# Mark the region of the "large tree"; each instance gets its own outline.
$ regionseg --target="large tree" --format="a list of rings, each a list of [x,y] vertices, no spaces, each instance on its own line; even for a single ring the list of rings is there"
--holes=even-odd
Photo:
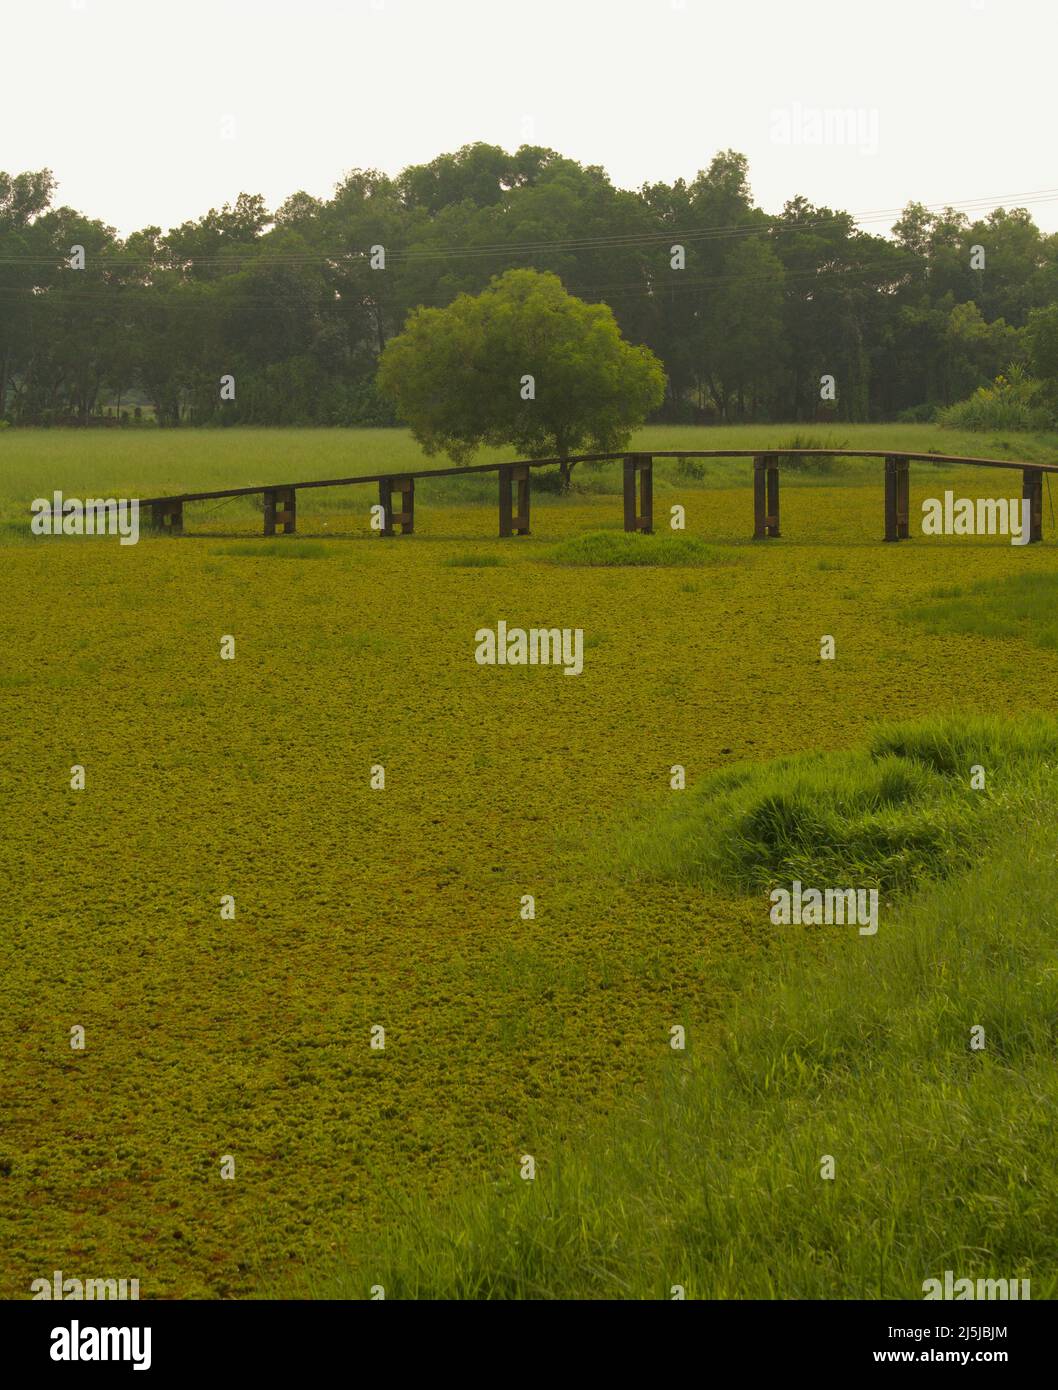
[[[567,457],[578,452],[611,452],[625,447],[633,429],[663,400],[665,381],[662,365],[648,348],[625,343],[609,306],[588,304],[568,294],[555,274],[520,268],[501,275],[480,296],[460,295],[445,309],[420,308],[411,315],[404,331],[389,342],[380,360],[378,381],[429,456],[442,451],[461,464],[481,445],[508,445],[529,457]],[[568,486],[569,465],[562,463],[563,486]]]

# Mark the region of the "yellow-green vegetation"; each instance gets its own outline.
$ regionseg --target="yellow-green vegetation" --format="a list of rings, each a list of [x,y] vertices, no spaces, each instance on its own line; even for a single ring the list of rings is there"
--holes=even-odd
[[[629,814],[648,816],[692,793],[719,768],[865,744],[878,722],[915,721],[941,712],[1027,714],[1053,708],[1058,652],[973,631],[931,631],[903,611],[946,585],[1055,575],[1054,534],[1045,508],[1045,545],[1012,548],[1004,539],[882,541],[881,465],[784,484],[782,540],[752,543],[750,469],[744,460],[699,477],[659,466],[654,499],[659,534],[671,501],[687,508],[687,534],[738,562],[697,567],[546,564],[557,544],[620,526],[619,470],[575,470],[573,496],[540,498],[534,490],[532,537],[497,540],[494,476],[418,485],[415,537],[372,538],[369,488],[300,494],[297,537],[261,538],[261,520],[251,501],[187,508],[188,536],[135,545],[28,537],[29,500],[57,488],[72,496],[153,494],[422,466],[400,432],[7,432],[0,439],[6,623],[1,679],[6,951],[0,998],[0,1295],[26,1297],[31,1280],[59,1269],[140,1278],[144,1296],[251,1296],[327,1268],[353,1239],[376,1237],[415,1195],[437,1202],[472,1184],[504,1181],[531,1152],[541,1173],[671,1060],[670,1028],[737,1049],[736,992],[786,950],[754,899],[698,882],[618,871],[618,845]],[[583,629],[585,670],[477,667],[474,631],[498,621]],[[1036,936],[946,929],[901,967],[959,969],[968,940],[1028,979],[1043,978]],[[795,1124],[775,1157],[750,1127],[733,1138],[747,1159],[739,1194],[762,1209],[801,1172]],[[637,448],[752,447],[789,438],[790,430],[643,431]],[[958,450],[956,439],[919,427],[842,427],[849,447]],[[1002,1164],[1013,1163],[1031,1079],[1001,1088],[977,1117],[1003,1128]],[[975,496],[1013,476],[912,466],[912,519],[919,499],[949,485]],[[989,1168],[982,1150],[971,1186],[982,1244],[991,1229],[988,1203],[1015,1168]],[[900,1105],[871,1091],[868,1053],[848,1057],[848,1105]],[[917,1093],[912,1114],[928,1169],[928,1132],[944,1094]],[[1055,457],[1055,440],[1007,440],[1005,457]],[[687,792],[670,790],[670,767],[687,767]],[[841,968],[868,970],[861,940]],[[837,657],[819,661],[821,634],[835,636]],[[235,635],[235,661],[220,661],[220,637]],[[978,434],[966,452],[1005,452]],[[87,786],[70,790],[70,767],[84,765]],[[384,1052],[369,1048],[371,1027],[386,1028]],[[521,895],[534,894],[535,920],[522,920]],[[765,1273],[723,1287],[752,1293]],[[85,1027],[84,1051],[70,1049],[70,1028]],[[219,917],[222,895],[236,900],[234,921]],[[221,1158],[235,1157],[235,1180],[221,1179]],[[370,788],[371,767],[384,765],[383,791]],[[774,1292],[784,1292],[782,1264],[771,1263]]]
[[[285,1286],[314,1296],[364,1298],[367,1285],[381,1283],[388,1298],[670,1298],[679,1284],[688,1298],[917,1299],[949,1269],[960,1277],[1027,1281],[1034,1301],[1058,1296],[1058,1169],[1052,1152],[1058,1081],[1054,1060],[1058,975],[1054,969],[1056,832],[1050,812],[1056,787],[1051,765],[1047,799],[1023,796],[1017,821],[995,826],[972,873],[943,881],[886,915],[884,928],[868,945],[854,935],[819,937],[814,954],[782,940],[720,1025],[690,1031],[685,1048],[660,1059],[645,1090],[552,1154],[531,1183],[509,1173],[499,1182],[471,1184],[440,1207],[414,1192],[394,1203],[391,1223]]]

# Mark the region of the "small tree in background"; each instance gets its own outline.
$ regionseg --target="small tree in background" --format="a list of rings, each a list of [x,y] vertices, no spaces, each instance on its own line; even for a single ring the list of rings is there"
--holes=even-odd
[[[380,359],[377,385],[391,400],[428,456],[444,452],[461,465],[480,447],[510,445],[526,458],[567,457],[578,452],[616,452],[626,447],[632,432],[663,400],[665,380],[662,364],[648,348],[625,343],[609,306],[588,304],[567,293],[557,275],[520,268],[506,272],[478,296],[460,295],[446,309],[419,308],[410,315],[402,333],[390,341]],[[562,463],[562,484],[568,488],[570,464]]]

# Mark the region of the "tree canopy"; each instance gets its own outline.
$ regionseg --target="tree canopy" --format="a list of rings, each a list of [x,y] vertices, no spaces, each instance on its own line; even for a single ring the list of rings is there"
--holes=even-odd
[[[825,410],[842,420],[882,419],[953,401],[1004,371],[1011,360],[1051,361],[1046,321],[1030,317],[1058,301],[1058,235],[1043,235],[1024,208],[998,208],[986,216],[910,203],[887,236],[861,229],[852,213],[793,198],[771,215],[754,204],[745,157],[721,151],[692,179],[618,190],[603,170],[533,145],[511,152],[478,143],[391,176],[354,168],[325,200],[298,191],[272,212],[252,193],[167,231],[151,225],[122,238],[112,228],[55,202],[55,181],[48,170],[0,176],[0,414],[19,425],[80,418],[133,398],[153,404],[158,423],[350,424],[394,422],[392,407],[375,387],[379,359],[416,309],[443,309],[514,268],[556,274],[567,293],[592,306],[607,305],[626,343],[649,347],[664,367],[667,386],[659,417],[676,420],[811,420]],[[819,382],[824,372],[837,378],[837,401],[821,408]],[[235,375],[235,398],[221,401],[218,383],[221,374]],[[70,266],[73,245],[85,247],[84,270]]]
[[[389,341],[379,362],[378,385],[391,398],[428,456],[442,450],[462,463],[481,445],[509,445],[527,457],[561,457],[580,452],[606,452],[624,447],[632,430],[663,402],[665,371],[650,349],[625,343],[611,309],[604,304],[589,305],[566,293],[557,275],[524,269],[507,271],[478,296],[460,294],[447,308],[421,308],[413,312],[403,333]]]

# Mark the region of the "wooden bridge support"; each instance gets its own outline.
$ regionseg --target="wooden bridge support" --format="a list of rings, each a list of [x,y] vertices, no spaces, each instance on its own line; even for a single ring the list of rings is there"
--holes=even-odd
[[[909,538],[909,461],[906,457],[887,456],[885,460],[885,541],[893,541]]]
[[[400,525],[402,535],[414,534],[414,478],[406,476],[379,480],[379,501],[383,511],[383,525],[380,535],[394,537],[394,525]],[[393,511],[393,496],[395,492],[401,495],[400,511]]]
[[[1043,480],[1043,473],[1037,469],[1023,469],[1023,500],[1027,504],[1029,513],[1029,542],[1042,542]]]
[[[780,537],[779,472],[777,457],[773,455],[760,455],[754,457],[754,538]]]
[[[499,467],[499,535],[504,538],[515,534],[524,536],[530,534],[530,468],[523,463]],[[517,482],[518,496],[517,515],[513,511],[513,486]]]
[[[283,527],[283,534],[293,534],[296,528],[296,490],[292,487],[276,489],[266,489],[263,494],[264,506],[264,535],[269,536],[276,535],[277,523]]]
[[[653,534],[653,503],[652,474],[653,456],[648,454],[635,454],[624,457],[624,531],[629,532],[641,531],[646,534]],[[637,504],[637,475],[638,479],[638,509]]]
[[[179,500],[162,499],[151,503],[150,524],[152,530],[163,532],[173,535],[183,535],[183,503]]]

